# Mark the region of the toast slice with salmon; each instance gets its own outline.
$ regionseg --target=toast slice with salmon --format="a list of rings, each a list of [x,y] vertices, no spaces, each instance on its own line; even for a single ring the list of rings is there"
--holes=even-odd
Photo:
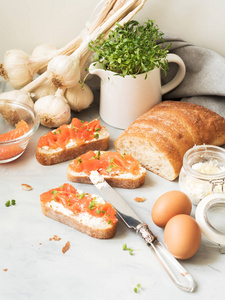
[[[67,177],[69,181],[81,183],[92,184],[92,183],[89,177],[92,171],[98,171],[111,186],[123,188],[132,189],[137,188],[144,184],[145,179],[146,175],[146,169],[141,166],[139,162],[130,155],[122,155],[117,152],[111,151],[89,151],[85,154],[78,156],[75,160],[71,161],[67,169]]]
[[[41,208],[44,215],[71,227],[94,238],[103,239],[107,239],[112,238],[116,234],[117,224],[116,212],[112,206],[112,205],[103,200],[100,196],[94,195],[75,189],[72,185],[66,183],[61,186],[50,190],[41,194],[40,199]]]
[[[39,163],[43,165],[51,165],[73,159],[78,156],[90,150],[107,150],[109,146],[109,134],[107,130],[104,126],[101,126],[98,119],[95,119],[90,122],[83,122],[77,118],[73,118],[71,123],[68,125],[65,124],[56,129],[53,130],[42,136],[39,140],[37,147],[36,154],[36,158]]]

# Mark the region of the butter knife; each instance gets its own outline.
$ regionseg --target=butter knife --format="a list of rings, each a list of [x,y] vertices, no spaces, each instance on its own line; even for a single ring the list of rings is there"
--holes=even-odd
[[[145,241],[153,250],[158,259],[176,286],[183,290],[187,292],[194,292],[195,284],[191,276],[183,267],[169,252],[164,246],[150,230],[147,224],[143,223],[141,220],[126,202],[104,179],[97,171],[91,171],[90,179],[95,186],[100,192],[104,199],[112,205],[120,217],[129,228],[135,230]]]

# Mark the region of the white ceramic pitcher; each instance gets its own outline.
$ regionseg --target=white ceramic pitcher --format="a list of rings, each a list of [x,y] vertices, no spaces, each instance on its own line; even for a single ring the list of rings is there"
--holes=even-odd
[[[185,75],[186,69],[183,61],[177,54],[168,54],[167,59],[169,63],[172,62],[178,64],[179,68],[175,77],[168,83],[162,86],[161,85],[160,69],[157,68],[147,73],[147,79],[145,73],[137,75],[134,79],[130,74],[124,77],[117,75],[113,72],[109,71],[105,71],[100,63],[92,63],[89,68],[89,73],[98,75],[101,79],[100,92],[100,116],[106,123],[116,128],[125,129],[140,116],[154,106],[161,102],[162,95],[170,91],[180,84]]]

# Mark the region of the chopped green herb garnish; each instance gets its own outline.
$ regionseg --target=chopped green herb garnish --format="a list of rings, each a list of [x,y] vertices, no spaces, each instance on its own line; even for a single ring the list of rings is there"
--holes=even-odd
[[[54,135],[58,134],[56,133],[58,132],[54,131]]]
[[[16,203],[16,202],[13,198],[10,202],[10,200],[6,201],[5,206],[8,207],[12,205],[15,205]]]
[[[127,245],[126,242],[123,246],[123,250],[127,250]]]
[[[81,157],[78,158],[78,163],[82,163]]]
[[[134,292],[137,293],[138,293],[141,288],[141,284],[140,283],[135,286],[137,287],[134,287]]]
[[[94,209],[95,204],[95,200],[92,200],[89,205],[89,209],[91,210]]]
[[[94,138],[98,139],[99,138],[99,134],[97,132],[94,136]]]
[[[111,224],[111,220],[110,221],[109,219],[108,224]]]
[[[79,198],[82,199],[85,195],[85,193],[83,193],[79,195]]]
[[[100,150],[98,150],[97,154],[97,158],[99,161],[100,157]]]
[[[110,163],[112,163],[114,159],[112,159],[114,158],[110,159]]]
[[[89,159],[92,160],[96,158],[96,156],[93,156]]]
[[[96,213],[99,214],[101,213],[101,210],[97,209]]]
[[[113,165],[109,165],[107,169],[106,168],[106,172],[110,173],[112,170],[114,166]]]
[[[53,190],[52,192],[53,196],[53,200],[56,201],[57,201],[55,197],[55,195],[59,192],[57,190]]]
[[[101,128],[96,128],[95,131],[99,131],[100,129]]]
[[[8,200],[5,204],[6,207],[8,207],[12,204],[10,204],[10,200]]]
[[[61,133],[61,130],[58,130],[58,133]]]
[[[105,213],[105,210],[103,210],[102,213]]]
[[[84,123],[84,120],[81,120],[81,123]]]

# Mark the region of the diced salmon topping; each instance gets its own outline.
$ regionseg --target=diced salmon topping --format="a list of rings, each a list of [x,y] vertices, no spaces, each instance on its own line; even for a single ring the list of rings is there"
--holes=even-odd
[[[51,131],[40,138],[38,143],[38,147],[42,147],[46,146],[52,149],[60,148],[64,149],[68,143],[72,140],[72,141],[76,142],[76,145],[80,145],[84,143],[88,140],[91,140],[95,138],[97,139],[99,136],[99,132],[102,128],[100,124],[98,119],[94,119],[93,121],[89,122],[86,121],[84,122],[76,118],[73,118],[71,123],[68,125],[65,124],[60,126],[60,127],[53,131]]]
[[[71,162],[69,166],[75,172],[79,173],[83,172],[88,175],[90,175],[91,171],[98,171],[102,175],[123,174],[130,173],[134,175],[139,174],[140,170],[140,165],[138,161],[130,155],[122,155],[116,152],[110,151],[100,152],[88,151],[88,152],[78,157]]]
[[[57,188],[51,190],[40,195],[40,201],[44,202],[48,202],[55,201],[62,204],[66,208],[70,210],[74,213],[86,212],[95,217],[99,217],[104,219],[109,223],[115,223],[118,221],[116,217],[116,212],[110,204],[106,202],[104,204],[98,201],[98,199],[90,194],[86,193],[80,193],[71,185],[66,183],[61,186]]]

